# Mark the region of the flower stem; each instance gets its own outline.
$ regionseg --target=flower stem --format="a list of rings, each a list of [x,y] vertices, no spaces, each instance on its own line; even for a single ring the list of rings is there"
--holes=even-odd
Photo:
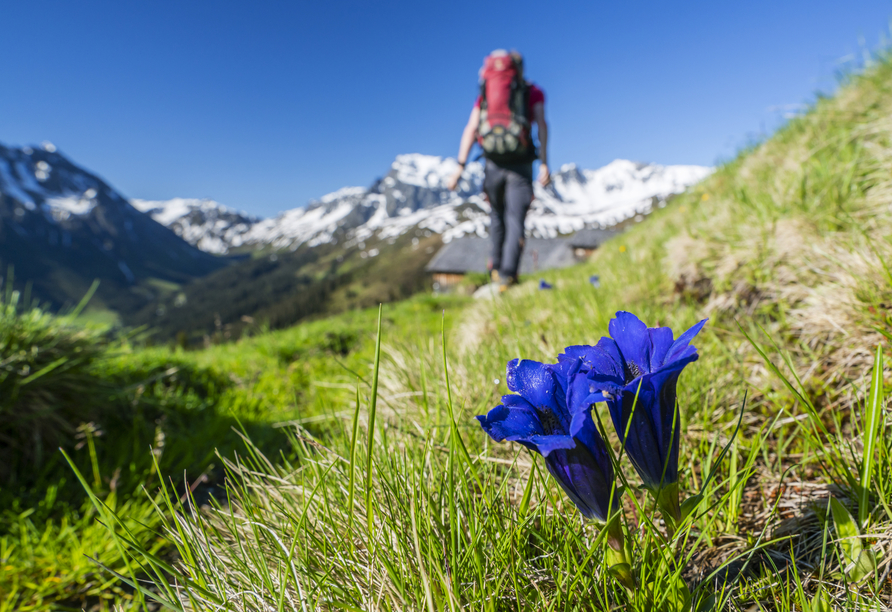
[[[615,512],[608,520],[606,526],[608,547],[605,552],[606,559],[609,564],[608,571],[613,576],[625,587],[630,590],[635,590],[637,586],[631,572],[631,564],[625,548],[625,537],[621,520],[622,512]]]

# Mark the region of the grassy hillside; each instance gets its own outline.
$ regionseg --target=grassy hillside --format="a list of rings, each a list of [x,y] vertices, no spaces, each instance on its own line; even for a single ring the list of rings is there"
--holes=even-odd
[[[249,447],[219,445],[215,428],[174,430],[162,438],[182,440],[196,457],[185,482],[193,486],[203,472],[227,494],[188,489],[144,470],[147,494],[113,488],[115,462],[90,462],[91,435],[70,440],[76,466],[99,499],[31,519],[27,508],[46,508],[54,503],[6,501],[0,559],[14,569],[0,575],[5,609],[36,609],[64,598],[58,584],[73,572],[78,542],[104,542],[98,555],[123,576],[121,582],[79,560],[79,594],[71,608],[106,600],[135,608],[157,597],[172,609],[517,610],[623,609],[630,610],[779,610],[880,609],[891,595],[889,545],[892,523],[892,435],[882,399],[888,372],[878,362],[892,337],[892,241],[892,62],[885,58],[806,113],[604,247],[585,266],[549,273],[551,292],[527,282],[493,302],[418,298],[384,307],[377,356],[375,311],[359,311],[194,352],[131,349],[124,344],[90,358],[94,374],[136,407],[146,393],[175,413],[202,408],[220,419],[233,414],[257,427]],[[632,311],[651,326],[669,326],[678,334],[704,317],[710,321],[694,342],[701,358],[682,373],[678,395],[682,424],[679,482],[683,499],[700,494],[689,522],[674,531],[661,521],[627,458],[621,457],[624,522],[635,589],[627,590],[610,575],[613,562],[598,524],[584,521],[547,472],[542,458],[513,443],[493,444],[473,418],[499,404],[505,388],[505,363],[517,357],[553,362],[565,346],[596,343],[618,309]],[[174,385],[160,383],[173,368],[194,374]],[[151,455],[134,449],[117,466],[135,465]],[[115,536],[101,541],[97,515]],[[221,451],[211,460],[198,451],[215,446]],[[155,584],[150,591],[127,587],[147,580]],[[597,290],[587,281],[592,273],[602,278]],[[290,443],[284,445],[274,432],[288,432]],[[161,472],[182,470],[173,460]],[[606,410],[596,411],[610,432]],[[157,531],[141,531],[134,518]]]
[[[270,456],[293,459],[286,423],[299,422],[319,436],[327,435],[329,423],[313,419],[349,398],[356,375],[367,376],[376,322],[374,312],[355,311],[333,318],[196,352],[135,347],[131,340],[110,338],[105,332],[23,306],[17,293],[8,293],[0,311],[0,398],[0,610],[107,609],[113,601],[132,602],[133,593],[90,559],[122,572],[127,564],[97,517],[101,518],[59,450],[66,451],[95,494],[112,509],[127,517],[124,525],[153,551],[167,555],[168,541],[152,533],[160,526],[150,499],[165,480],[180,497],[188,485],[201,503],[226,496],[222,457],[231,458],[245,449],[242,434]],[[458,306],[461,298],[419,298],[398,304],[383,323],[395,336],[420,336],[438,329],[441,310]]]

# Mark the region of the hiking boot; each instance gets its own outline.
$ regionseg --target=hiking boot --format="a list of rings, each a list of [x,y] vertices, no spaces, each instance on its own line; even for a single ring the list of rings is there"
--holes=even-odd
[[[493,269],[490,273],[491,280],[494,284],[499,282],[499,275],[498,270]]]
[[[506,291],[511,287],[518,283],[517,277],[510,277],[500,278],[498,284],[499,292],[502,293]]]

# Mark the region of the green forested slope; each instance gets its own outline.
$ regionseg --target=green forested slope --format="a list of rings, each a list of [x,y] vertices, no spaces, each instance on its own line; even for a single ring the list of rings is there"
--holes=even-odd
[[[234,340],[259,328],[282,329],[308,319],[328,316],[349,310],[401,300],[429,287],[430,281],[423,269],[441,243],[438,235],[415,239],[407,234],[393,240],[369,240],[365,248],[375,248],[379,253],[377,257],[363,257],[368,252],[356,246],[348,247],[343,234],[339,234],[340,244],[303,245],[295,251],[256,252],[220,270],[168,291],[139,310],[125,313],[124,322],[131,326],[146,326],[155,342],[173,342],[193,348],[207,344]]]

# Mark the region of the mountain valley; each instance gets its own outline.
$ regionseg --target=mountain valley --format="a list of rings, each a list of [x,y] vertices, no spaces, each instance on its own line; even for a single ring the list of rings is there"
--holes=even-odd
[[[487,236],[490,208],[481,193],[483,166],[470,162],[455,193],[445,188],[445,181],[457,167],[454,159],[417,154],[398,155],[387,173],[367,188],[345,187],[310,203],[266,219],[238,212],[207,199],[128,200],[96,175],[76,166],[47,143],[40,147],[13,148],[0,146],[0,261],[13,271],[13,286],[56,310],[78,302],[96,278],[101,282],[89,310],[101,318],[117,320],[129,326],[147,326],[159,340],[177,338],[184,344],[235,337],[261,322],[277,328],[307,317],[403,298],[429,285],[424,266],[443,243],[465,235]],[[556,172],[548,189],[537,185],[526,225],[531,236],[553,238],[588,227],[609,227],[646,214],[709,174],[712,169],[698,166],[664,166],[617,160],[598,170],[585,170],[568,163]]]

